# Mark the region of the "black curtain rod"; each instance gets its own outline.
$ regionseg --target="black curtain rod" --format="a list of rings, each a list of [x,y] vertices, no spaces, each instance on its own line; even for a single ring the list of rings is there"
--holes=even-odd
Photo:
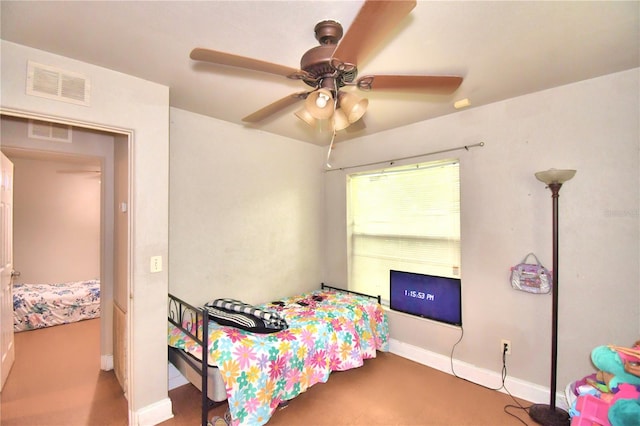
[[[393,165],[395,162],[404,160],[417,158],[427,156],[460,150],[464,150],[469,151],[470,148],[478,147],[482,147],[486,144],[484,142],[480,142],[472,145],[468,145],[442,150],[405,157],[389,160],[383,161],[379,161],[363,164],[342,167],[336,168],[328,168],[323,171],[327,172],[336,171],[340,171],[355,168],[375,165],[382,164],[386,164]]]

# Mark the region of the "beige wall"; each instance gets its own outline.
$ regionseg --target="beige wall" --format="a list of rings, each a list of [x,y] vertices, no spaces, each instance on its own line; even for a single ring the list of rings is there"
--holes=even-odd
[[[158,273],[151,273],[149,269],[150,257],[159,255],[166,259],[168,255],[168,202],[169,88],[164,86],[78,61],[8,42],[1,41],[2,54],[1,71],[2,79],[0,105],[5,115],[26,115],[54,121],[67,122],[128,135],[130,159],[130,200],[129,211],[132,234],[130,238],[129,249],[131,262],[128,275],[132,291],[128,311],[130,328],[129,343],[129,397],[130,419],[132,424],[150,424],[157,423],[171,416],[171,404],[167,392],[166,317],[168,274],[166,269]],[[27,60],[91,76],[91,105],[86,107],[25,95]]]
[[[77,166],[73,163],[10,157],[14,165],[14,269],[21,271],[21,276],[15,281],[27,283],[53,283],[77,281],[100,278],[100,200],[101,192],[99,175],[60,173],[67,170],[77,170]]]
[[[171,112],[170,199],[170,291],[190,303],[199,304],[220,297],[232,297],[251,303],[259,303],[319,287],[321,281],[323,204],[322,181],[323,149],[313,145],[283,138],[173,108]]]
[[[512,354],[507,359],[509,376],[549,387],[551,324],[551,296],[532,295],[512,290],[508,281],[510,266],[519,263],[528,252],[535,252],[544,265],[552,267],[552,203],[550,191],[534,177],[534,172],[555,168],[578,169],[575,178],[564,185],[559,198],[559,293],[558,386],[592,373],[589,355],[594,346],[611,343],[631,345],[640,335],[640,200],[639,69],[635,69],[464,111],[336,146],[333,168],[420,154],[484,141],[487,146],[428,158],[459,156],[461,167],[461,207],[463,311],[464,338],[456,348],[454,358],[493,372],[501,371],[500,340],[504,338],[512,341]],[[326,281],[347,283],[345,208],[345,172],[326,173],[325,233],[327,240],[323,260]],[[448,358],[461,333],[458,329],[390,312],[391,337]]]
[[[27,120],[3,115],[0,119],[0,146],[14,163],[20,166],[15,168],[16,178],[14,189],[15,198],[18,203],[14,205],[14,231],[15,267],[22,274],[18,282],[58,282],[100,278],[102,226],[111,223],[111,216],[103,218],[101,208],[103,202],[110,203],[113,197],[111,187],[101,185],[106,179],[111,178],[113,165],[113,136],[99,132],[77,129],[72,130],[70,142],[58,142],[29,137]],[[73,174],[68,172],[74,170],[100,170],[102,175],[94,174]],[[105,242],[107,247],[113,246],[110,240]]]

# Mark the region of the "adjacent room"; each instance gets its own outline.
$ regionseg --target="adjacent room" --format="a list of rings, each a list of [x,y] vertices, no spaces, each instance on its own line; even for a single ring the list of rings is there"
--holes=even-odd
[[[122,358],[113,355],[121,353],[125,334],[119,323],[123,290],[118,288],[111,269],[114,262],[114,241],[118,241],[115,225],[123,214],[114,212],[114,182],[114,153],[118,151],[118,138],[108,133],[37,120],[28,120],[16,117],[1,116],[2,153],[13,163],[13,228],[12,313],[9,317],[14,333],[21,333],[17,338],[25,345],[15,356],[21,366],[33,365],[32,353],[48,353],[52,363],[58,366],[51,376],[30,368],[28,372],[38,378],[39,394],[46,394],[48,389],[65,389],[64,378],[73,376],[75,371],[85,371],[80,365],[85,364],[93,367],[91,378],[95,379],[101,370],[115,370],[114,386],[122,392],[126,380]],[[9,386],[6,402],[32,387]],[[48,398],[50,405],[40,404],[41,409],[59,407],[61,402]],[[14,412],[29,406],[27,400],[19,402]],[[4,422],[11,421],[12,410],[6,409]],[[77,348],[69,353],[59,353],[60,348]],[[28,417],[18,417],[15,422],[28,422]],[[68,364],[68,357],[75,358],[75,363]],[[27,382],[18,377],[13,383]],[[73,325],[85,321],[92,324]]]
[[[471,382],[491,389],[470,398],[494,398],[498,411],[483,414],[495,424],[519,424],[501,409],[513,396],[530,407],[519,416],[527,424],[567,424],[581,415],[575,383],[605,368],[591,360],[592,350],[607,345],[633,350],[640,333],[640,2],[433,2],[341,1],[67,2],[1,2],[2,150],[10,160],[18,147],[9,131],[17,122],[25,126],[32,120],[77,128],[108,148],[100,163],[102,214],[99,273],[102,315],[107,315],[108,331],[101,326],[99,374],[113,375],[114,364],[121,366],[119,395],[130,425],[177,424],[181,421],[239,425],[294,424],[301,407],[329,403],[332,395],[350,395],[357,383],[380,410],[372,421],[359,399],[344,399],[352,418],[314,417],[318,424],[369,424],[398,421],[414,424],[473,424],[474,405],[457,417],[445,417],[452,395]],[[512,269],[527,260],[545,267],[550,286],[517,287],[512,280]],[[15,231],[12,256],[2,256],[2,327],[5,331],[12,270],[21,272]],[[428,408],[404,413],[401,402],[432,398],[434,384],[414,382],[426,372],[444,389]],[[13,340],[3,333],[1,377],[12,381]],[[405,377],[410,394],[385,395],[385,375]],[[178,374],[174,347],[195,365]],[[176,298],[186,306],[174,327],[170,321]],[[43,160],[14,156],[14,179],[26,163]],[[85,280],[77,276],[51,279],[55,282]],[[201,362],[206,345],[211,369]],[[83,184],[98,180],[82,174]],[[610,424],[628,425],[615,416]]]
[[[13,232],[15,277],[13,281],[14,313],[14,328],[16,332],[26,331],[100,317],[101,177],[101,161],[93,157],[53,154],[47,152],[17,148],[27,140],[53,143],[71,143],[70,129],[54,129],[51,123],[29,122],[4,118],[2,124],[3,151],[14,164],[14,215]]]

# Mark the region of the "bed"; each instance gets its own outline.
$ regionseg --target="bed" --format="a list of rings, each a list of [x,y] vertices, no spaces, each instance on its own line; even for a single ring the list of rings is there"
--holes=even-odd
[[[263,425],[268,421],[276,409],[317,383],[327,382],[331,371],[342,371],[362,366],[365,359],[374,358],[377,351],[388,351],[388,320],[378,298],[323,285],[319,290],[256,306],[260,310],[275,312],[286,321],[286,329],[271,333],[254,333],[235,327],[221,325],[211,320],[209,309],[194,307],[169,294],[168,334],[169,357],[179,370],[192,373],[186,377],[202,391],[202,424],[206,426],[208,409],[226,399],[228,403],[229,422],[233,425]],[[208,348],[208,363],[201,363],[203,346]]]
[[[19,332],[75,322],[87,319],[100,318],[100,280],[91,280],[49,284],[13,284],[14,331]]]

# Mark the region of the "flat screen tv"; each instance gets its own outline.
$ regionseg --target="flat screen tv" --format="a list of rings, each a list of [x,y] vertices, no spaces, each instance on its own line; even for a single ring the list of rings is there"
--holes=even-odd
[[[390,275],[390,308],[393,310],[457,326],[462,326],[461,301],[461,279],[391,270]]]

